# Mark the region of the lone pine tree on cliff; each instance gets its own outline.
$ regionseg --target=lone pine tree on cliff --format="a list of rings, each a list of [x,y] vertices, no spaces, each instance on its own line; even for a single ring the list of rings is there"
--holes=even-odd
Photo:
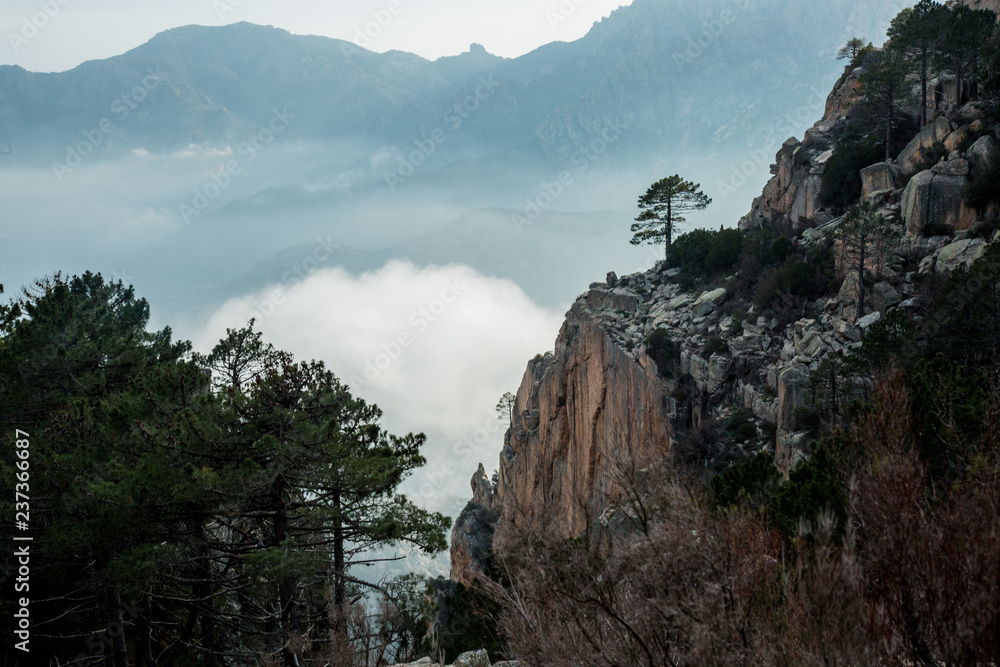
[[[638,204],[641,212],[631,227],[633,234],[631,241],[633,245],[665,243],[665,258],[669,260],[670,249],[675,225],[685,221],[684,214],[698,210],[704,210],[713,201],[702,192],[699,184],[684,180],[681,176],[675,175],[655,182],[639,200]]]

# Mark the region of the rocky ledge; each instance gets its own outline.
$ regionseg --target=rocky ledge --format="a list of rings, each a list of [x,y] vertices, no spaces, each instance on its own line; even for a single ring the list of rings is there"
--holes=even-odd
[[[521,661],[504,661],[492,663],[486,650],[480,650],[461,654],[450,666],[447,666],[432,662],[431,658],[427,657],[411,663],[400,663],[392,667],[522,667]]]

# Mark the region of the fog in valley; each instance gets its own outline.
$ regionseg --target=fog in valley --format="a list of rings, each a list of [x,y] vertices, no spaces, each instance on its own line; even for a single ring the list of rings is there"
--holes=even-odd
[[[9,296],[39,277],[94,271],[131,285],[152,304],[152,320],[207,353],[221,336],[253,319],[268,341],[303,360],[322,359],[358,394],[382,407],[390,433],[426,432],[428,464],[402,490],[426,506],[455,515],[469,496],[468,481],[480,462],[493,471],[503,436],[494,408],[504,391],[515,391],[529,359],[552,348],[565,311],[589,283],[649,268],[663,250],[628,245],[637,199],[653,181],[677,173],[697,182],[715,202],[685,228],[734,226],[767,181],[775,150],[822,117],[827,93],[843,68],[834,55],[847,37],[858,35],[879,43],[899,4],[840,0],[802,9],[796,0],[636,0],[599,23],[580,41],[553,43],[518,58],[498,58],[476,44],[463,54],[432,61],[398,51],[374,53],[355,44],[247,24],[174,29],[121,56],[50,75],[0,65],[0,278]]]

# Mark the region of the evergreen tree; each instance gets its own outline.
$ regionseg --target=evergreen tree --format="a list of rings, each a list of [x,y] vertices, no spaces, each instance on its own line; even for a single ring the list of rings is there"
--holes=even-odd
[[[149,306],[125,286],[88,273],[81,277],[48,279],[2,310],[0,321],[0,417],[5,438],[19,428],[31,433],[33,564],[32,595],[34,616],[48,621],[33,632],[32,657],[42,664],[80,661],[115,666],[163,664],[248,664],[267,654],[289,665],[354,651],[347,616],[360,587],[381,588],[357,574],[356,568],[372,561],[371,548],[405,542],[433,553],[445,549],[448,518],[417,508],[395,489],[423,460],[423,435],[391,436],[380,427],[381,411],[354,396],[320,363],[294,364],[290,355],[265,344],[251,327],[230,331],[210,355],[190,357],[190,344],[172,342],[170,331],[148,332]],[[1,484],[12,498],[15,469],[11,460],[0,456]],[[210,369],[218,391],[211,391]]]
[[[671,244],[675,226],[685,221],[684,214],[698,210],[704,210],[713,201],[700,190],[700,185],[683,179],[678,174],[653,183],[644,195],[639,198],[638,204],[641,212],[631,227],[633,234],[631,241],[633,245],[665,243],[665,258],[669,261]]]
[[[892,22],[888,34],[891,41],[890,49],[901,52],[906,57],[901,61],[909,66],[908,71],[916,71],[920,81],[921,98],[919,119],[921,129],[928,123],[928,82],[934,60],[941,46],[948,27],[949,11],[945,6],[931,0],[920,0],[914,7],[903,10]]]
[[[966,83],[975,83],[985,51],[984,47],[995,29],[997,17],[992,10],[974,10],[968,6],[959,4],[953,7],[949,15],[946,30],[941,46],[941,55],[940,60],[943,66],[955,76],[957,95],[956,103],[960,105],[964,102],[965,96],[964,91]]]
[[[866,69],[861,78],[861,94],[865,103],[865,109],[881,132],[884,139],[885,161],[893,160],[894,131],[902,121],[901,108],[907,99],[907,66],[906,57],[900,52],[890,47],[870,55],[866,63]]]
[[[146,459],[135,445],[135,423],[150,416],[149,392],[154,391],[157,377],[183,366],[189,345],[172,341],[170,331],[147,332],[148,304],[119,282],[106,282],[100,274],[87,274],[69,279],[59,276],[41,281],[5,310],[0,351],[0,421],[6,434],[17,428],[31,432],[31,523],[37,567],[32,582],[36,617],[58,619],[57,623],[36,628],[33,656],[42,659],[57,655],[74,657],[73,645],[114,666],[129,664],[127,636],[141,657],[144,644],[135,631],[143,626],[143,589],[138,583],[164,555],[157,548],[168,525],[162,512],[162,498],[149,489],[161,480],[167,488],[179,483],[183,472],[166,468],[160,461]],[[14,478],[6,463],[0,463],[5,486]],[[69,637],[84,638],[75,643]]]
[[[849,60],[850,62],[854,62],[858,55],[865,46],[864,40],[858,37],[853,37],[838,51],[837,58],[839,60]]]
[[[845,265],[858,273],[857,306],[856,318],[864,317],[866,288],[865,277],[868,264],[874,265],[876,275],[884,264],[889,245],[898,235],[892,227],[888,226],[884,218],[873,204],[866,202],[851,209],[835,233],[841,245],[842,258]]]

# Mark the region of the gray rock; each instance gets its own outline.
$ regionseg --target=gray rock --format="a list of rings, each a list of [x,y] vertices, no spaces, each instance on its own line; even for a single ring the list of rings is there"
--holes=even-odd
[[[811,386],[810,375],[806,366],[796,365],[788,368],[781,372],[778,381],[778,401],[777,420],[779,428],[786,430],[791,430],[793,423],[793,414],[795,409],[806,404],[808,400]]]
[[[606,288],[598,287],[590,290],[587,296],[587,302],[590,307],[596,310],[609,310],[617,312],[622,311],[631,313],[637,310],[640,301],[636,295],[624,290],[610,290]]]
[[[856,325],[863,330],[866,330],[873,325],[882,319],[882,314],[876,311],[857,320]]]
[[[673,298],[666,304],[666,308],[670,310],[675,310],[685,306],[691,302],[692,296],[688,294],[682,294]]]
[[[961,126],[945,138],[943,143],[945,150],[951,153],[959,150],[973,134],[968,124]]]
[[[990,160],[995,159],[1000,155],[1000,143],[990,135],[985,135],[976,141],[968,150],[968,154],[973,170],[978,170],[983,169],[989,164]]]
[[[867,201],[872,200],[877,194],[894,190],[898,187],[901,176],[899,169],[891,161],[870,166],[861,171],[861,176],[863,187],[862,197]]]
[[[858,294],[860,285],[860,281],[858,271],[854,270],[848,272],[842,284],[838,294],[838,299],[841,303],[852,304],[858,300]]]
[[[962,158],[957,158],[936,164],[932,168],[933,173],[948,176],[968,176],[970,172],[970,166],[968,161]]]
[[[937,174],[929,170],[920,173],[911,179],[904,192],[901,204],[902,215],[907,233],[913,236],[921,236],[928,225],[944,226],[956,231],[970,229],[977,219],[976,210],[966,204],[966,192],[968,181],[964,176],[952,176]]]
[[[902,295],[888,282],[884,281],[875,285],[872,289],[872,298],[874,306],[880,312],[885,313],[889,307],[899,304],[903,299]]]
[[[606,282],[608,286],[613,288],[617,286],[619,281],[616,273],[613,271],[608,273],[606,278]]]
[[[940,274],[952,272],[960,266],[969,266],[984,254],[986,247],[986,242],[982,239],[964,239],[951,244],[938,251],[936,256],[935,271]]]
[[[492,667],[487,650],[481,650],[463,653],[453,662],[453,667]]]
[[[733,359],[727,355],[721,355],[717,354],[712,356],[709,362],[708,377],[708,392],[715,393],[729,379],[731,370],[733,366]]]
[[[728,291],[724,288],[719,288],[715,290],[705,292],[696,300],[694,304],[696,307],[705,303],[711,303],[717,306],[725,302],[728,296]]]
[[[905,180],[924,170],[928,169],[937,162],[940,155],[938,151],[945,154],[944,142],[952,132],[951,122],[943,116],[929,124],[918,133],[903,150],[897,158],[896,162]]]
[[[846,339],[852,342],[859,342],[862,338],[862,333],[860,328],[842,319],[837,319],[833,321],[833,330],[840,334]]]

